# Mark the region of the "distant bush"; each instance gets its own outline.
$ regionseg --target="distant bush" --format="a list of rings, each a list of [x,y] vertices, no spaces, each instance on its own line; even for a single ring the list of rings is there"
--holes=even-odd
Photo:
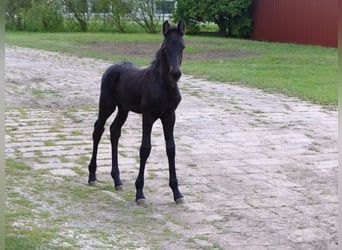
[[[5,28],[11,30],[21,30],[41,32],[59,32],[63,31],[70,32],[126,32],[130,33],[137,32],[144,32],[154,33],[160,31],[162,19],[161,11],[165,6],[155,4],[163,1],[147,0],[5,0]],[[253,0],[178,0],[173,18],[176,23],[182,19],[187,23],[187,34],[195,34],[201,32],[215,34],[219,33],[222,35],[230,37],[249,37],[252,30],[251,12],[250,8]],[[166,6],[171,12],[174,6]]]
[[[32,7],[26,14],[24,18],[25,25],[25,29],[31,31],[43,31],[47,32],[47,31],[51,32],[62,31],[64,27],[64,20],[63,16],[59,11],[61,7],[58,5],[57,1],[41,2],[37,1],[32,1]]]
[[[78,22],[82,31],[87,33],[88,29],[88,23],[90,16],[90,4],[91,3],[86,0],[63,0],[65,6],[69,13],[73,15],[73,16]]]
[[[64,19],[62,13],[60,12],[61,8],[60,4],[56,1],[45,1],[33,0],[28,4],[16,9],[14,7],[10,8],[9,6],[11,2],[17,2],[15,1],[7,1],[6,6],[8,11],[6,17],[6,28],[9,29],[19,30],[53,32],[59,31],[63,31],[64,27]]]
[[[194,34],[199,32],[200,30],[200,22],[204,21],[204,19],[201,13],[200,7],[203,5],[201,0],[180,0],[182,1],[177,1],[177,7],[174,14],[174,21],[181,20],[185,21],[187,26],[186,25],[186,30],[187,34]]]
[[[65,17],[64,20],[64,31],[69,32],[81,32],[81,29],[79,23],[72,17]]]
[[[244,38],[249,37],[252,31],[252,13],[251,9],[253,0],[177,0],[177,7],[174,16],[175,21],[181,19],[187,23],[187,29],[188,33],[195,33],[199,32],[200,28],[199,26],[201,22],[211,22],[216,23],[221,34],[227,37],[240,37]]]

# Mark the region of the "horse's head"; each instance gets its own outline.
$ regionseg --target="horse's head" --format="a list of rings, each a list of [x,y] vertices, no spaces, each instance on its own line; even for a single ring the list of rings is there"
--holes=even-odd
[[[171,27],[168,21],[163,22],[163,30],[164,40],[161,49],[166,62],[169,75],[171,80],[177,82],[181,76],[181,72],[180,68],[182,61],[183,55],[183,51],[185,47],[183,37],[185,33],[185,24],[183,21],[179,21],[177,27]]]

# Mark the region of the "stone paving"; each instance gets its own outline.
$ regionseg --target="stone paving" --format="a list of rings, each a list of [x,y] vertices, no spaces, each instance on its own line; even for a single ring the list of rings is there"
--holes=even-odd
[[[195,241],[196,249],[215,248],[215,244],[225,249],[337,249],[337,112],[286,96],[273,94],[235,84],[216,83],[183,76],[179,85],[183,98],[178,110],[175,131],[177,151],[176,160],[180,186],[186,200],[185,205],[172,207],[167,206],[172,198],[168,184],[168,171],[161,125],[158,121],[153,128],[151,156],[148,161],[146,173],[146,195],[149,202],[160,210],[169,209],[179,222],[176,229]],[[91,133],[96,116],[99,91],[99,79],[109,62],[17,47],[6,47],[6,54],[6,157],[24,161],[35,169],[45,169],[54,175],[80,176],[86,181],[87,164],[91,153]],[[119,161],[123,182],[132,188],[138,169],[138,159],[141,134],[141,116],[131,113],[124,126],[119,148]],[[100,144],[98,161],[100,176],[106,180],[110,180],[110,151],[109,131],[108,126]],[[187,245],[180,244],[177,249],[187,249]]]

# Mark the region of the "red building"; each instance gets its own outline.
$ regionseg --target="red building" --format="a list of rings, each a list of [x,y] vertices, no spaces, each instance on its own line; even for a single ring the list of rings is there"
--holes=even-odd
[[[253,21],[254,25],[252,39],[266,41],[292,43],[318,45],[332,47],[338,47],[338,0],[255,0],[254,13]]]

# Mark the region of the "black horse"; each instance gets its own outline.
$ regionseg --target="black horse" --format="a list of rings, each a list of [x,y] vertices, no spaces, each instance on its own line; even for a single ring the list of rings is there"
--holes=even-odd
[[[178,87],[177,83],[181,76],[180,66],[182,62],[183,50],[185,47],[183,37],[185,30],[185,23],[181,20],[176,27],[171,26],[167,20],[163,24],[163,30],[164,40],[156,55],[155,59],[147,69],[138,69],[134,64],[127,62],[120,63],[110,66],[102,76],[98,118],[94,125],[93,138],[93,151],[91,160],[89,166],[89,184],[96,184],[96,171],[97,165],[96,161],[99,142],[104,131],[104,126],[107,119],[114,111],[117,106],[118,111],[114,121],[110,127],[112,151],[112,168],[111,175],[114,180],[115,190],[122,190],[122,184],[120,177],[117,154],[118,140],[121,134],[121,128],[127,118],[129,111],[142,114],[142,126],[143,130],[142,141],[140,149],[140,167],[138,176],[135,183],[136,189],[136,201],[139,205],[144,203],[145,197],[143,192],[145,164],[151,150],[151,132],[153,124],[157,119],[161,119],[166,145],[166,150],[169,166],[169,184],[173,192],[174,200],[178,203],[183,203],[183,196],[179,190],[175,166],[175,146],[173,133],[175,121],[175,111],[181,100],[181,96]]]

